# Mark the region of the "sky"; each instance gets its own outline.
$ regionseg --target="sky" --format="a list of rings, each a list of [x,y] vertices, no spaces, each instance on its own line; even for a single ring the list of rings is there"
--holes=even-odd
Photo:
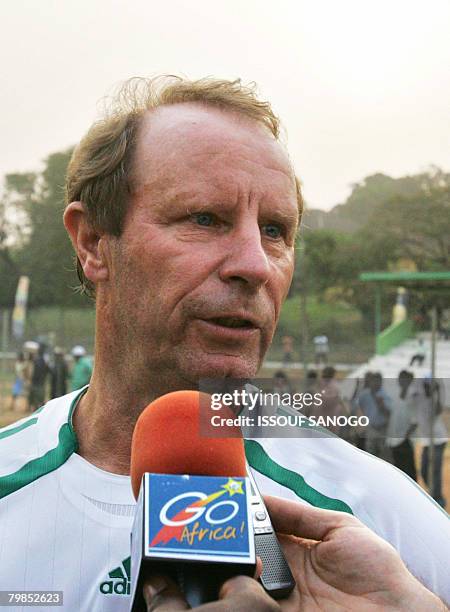
[[[208,75],[224,78],[239,78],[257,83],[262,97],[271,101],[286,130],[288,146],[309,207],[327,210],[346,199],[353,184],[378,171],[397,177],[426,170],[432,164],[450,171],[450,36],[450,1],[444,0],[166,0],[0,0],[1,91],[0,96],[0,178],[9,172],[39,170],[48,154],[65,149],[76,143],[99,114],[101,99],[128,77],[171,73],[196,78]]]

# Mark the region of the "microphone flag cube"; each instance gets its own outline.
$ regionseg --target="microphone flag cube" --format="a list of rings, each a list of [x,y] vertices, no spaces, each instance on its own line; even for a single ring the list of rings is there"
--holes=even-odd
[[[237,574],[254,575],[256,561],[249,484],[247,477],[150,474],[145,472],[142,481],[132,533],[131,560],[131,591],[133,603],[132,611],[138,611],[142,595],[143,577],[145,573],[164,573],[172,576],[185,592],[191,605],[214,599],[221,585],[227,578]],[[195,591],[201,590],[201,596],[196,600]],[[200,579],[206,584],[194,585]],[[193,600],[189,599],[193,592]]]

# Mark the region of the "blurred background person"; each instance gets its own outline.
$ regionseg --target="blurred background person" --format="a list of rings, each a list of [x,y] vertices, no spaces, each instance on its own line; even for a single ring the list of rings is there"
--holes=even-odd
[[[92,374],[93,368],[91,359],[87,356],[85,347],[77,345],[72,348],[71,353],[74,359],[74,363],[71,374],[71,391],[74,391],[83,387],[89,383]]]
[[[33,371],[33,363],[36,352],[37,353],[39,346],[38,342],[32,341],[26,341],[23,346],[23,350],[25,363],[24,370],[24,411],[26,412],[30,411],[29,400]]]
[[[318,375],[316,370],[308,370],[304,382],[303,387],[303,391],[305,394],[309,394],[313,397],[315,393],[319,392]],[[309,417],[312,415],[313,405],[309,406],[305,405],[302,409],[302,413],[307,417]]]
[[[53,363],[51,367],[51,398],[59,397],[66,394],[67,392],[68,367],[65,358],[63,349],[56,346],[54,349],[54,356]]]
[[[288,366],[286,365],[293,363],[294,343],[293,345],[294,340],[292,336],[288,335],[284,335],[281,340],[282,342],[283,358],[282,362],[284,366]]]
[[[42,343],[38,343],[38,348],[32,359],[32,365],[31,382],[28,399],[29,403],[29,410],[34,411],[45,403],[46,399],[46,384],[50,369],[47,361],[45,357],[45,345]]]
[[[366,451],[385,460],[390,460],[390,455],[386,446],[386,437],[387,429],[392,403],[392,399],[383,388],[383,379],[381,373],[375,372],[370,377],[368,381],[368,388],[364,389],[359,397],[358,401],[359,407],[364,415],[369,418],[369,424],[366,429]]]
[[[304,392],[309,393],[313,395],[318,391],[318,375],[316,370],[308,370],[306,376],[304,383]]]
[[[359,417],[364,416],[359,404],[359,398],[364,390],[368,389],[370,384],[370,379],[372,375],[372,371],[365,371],[363,382],[358,378],[356,382],[353,394],[350,400],[351,406],[351,415]],[[366,451],[366,434],[365,427],[361,426],[356,426],[353,430],[353,437],[352,442],[359,448]]]
[[[437,381],[433,382],[431,376],[427,376],[422,383],[419,396],[417,415],[418,427],[417,433],[420,443],[423,445],[421,459],[421,475],[424,481],[429,488],[429,493],[438,504],[445,508],[446,502],[442,490],[442,477],[444,453],[448,439],[448,434],[446,426],[442,417],[442,403],[440,395],[440,388]],[[429,480],[430,440],[431,428],[433,433],[434,449],[433,481],[432,486]],[[434,397],[435,415],[431,424],[433,393]]]
[[[313,338],[313,342],[315,351],[315,362],[318,367],[321,364],[326,364],[328,360],[329,346],[328,337],[325,335],[318,335]]]
[[[274,373],[273,379],[273,392],[281,395],[286,394],[292,397],[293,388],[288,376],[283,370],[279,370]]]
[[[17,409],[17,404],[20,399],[24,397],[25,392],[26,376],[27,363],[24,354],[21,350],[17,355],[17,358],[14,365],[15,379],[13,385],[10,405],[10,409],[14,411]]]
[[[417,342],[417,346],[416,351],[412,356],[410,362],[410,367],[414,366],[414,365],[417,360],[418,366],[422,366],[426,358],[426,351],[425,344],[423,338],[419,338]]]
[[[441,315],[439,322],[439,330],[442,335],[443,339],[448,340],[449,340],[450,336],[450,309],[449,308],[445,309],[444,309]]]
[[[349,416],[350,410],[344,401],[341,396],[339,387],[335,379],[336,372],[335,368],[331,366],[326,366],[322,372],[319,387],[322,399],[322,405],[316,408],[316,413],[328,417]],[[346,427],[337,425],[326,427],[334,434],[345,438],[348,433]]]
[[[398,394],[393,397],[389,419],[386,443],[391,450],[394,465],[410,476],[413,480],[417,481],[417,475],[414,454],[414,446],[410,439],[410,437],[417,427],[417,391],[412,383],[414,378],[413,373],[403,370],[399,373],[398,380]]]

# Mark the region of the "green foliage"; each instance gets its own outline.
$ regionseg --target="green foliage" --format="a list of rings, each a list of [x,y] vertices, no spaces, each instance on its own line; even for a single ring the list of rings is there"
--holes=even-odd
[[[74,304],[74,294],[71,288],[75,283],[75,278],[73,270],[73,251],[62,221],[62,215],[64,207],[64,194],[63,190],[65,173],[71,152],[57,153],[48,157],[42,175],[38,194],[27,202],[27,210],[32,227],[32,231],[26,248],[22,251],[20,260],[23,268],[30,276],[32,280],[30,287],[30,305],[35,306],[39,305]]]
[[[379,173],[367,177],[352,186],[352,192],[345,202],[335,207],[325,215],[319,215],[322,228],[343,232],[356,232],[366,226],[379,206],[400,198],[408,200],[417,197],[426,197],[433,189],[440,188],[449,182],[449,175],[436,167],[431,167],[429,171],[414,175],[395,178]],[[317,228],[315,221],[318,216],[316,211],[310,211],[311,227]]]
[[[4,195],[0,210],[9,211],[9,219],[21,220],[14,228],[11,221],[5,229],[9,239],[0,244],[0,276],[4,289],[2,293],[2,306],[12,308],[17,280],[20,275],[28,275],[31,281],[30,286],[29,306],[72,304],[76,306],[88,305],[86,299],[74,293],[73,288],[76,283],[73,250],[62,222],[62,215],[64,207],[64,177],[72,150],[51,154],[45,161],[44,169],[39,175],[32,173],[18,173],[6,175],[4,183]]]
[[[325,301],[319,301],[311,295],[307,302],[307,314],[310,325],[309,331],[311,336],[325,333],[331,340],[338,341],[343,339],[347,336],[349,327],[360,330],[361,316],[357,309],[346,303],[337,300]],[[299,296],[287,299],[281,311],[278,334],[282,335],[286,334],[293,335],[296,339],[300,340],[301,336],[300,321],[301,312]]]
[[[63,307],[42,307],[29,310],[27,318],[25,338],[34,339],[40,336],[50,338],[55,345],[63,346],[67,351],[76,344],[82,344],[89,352],[93,352],[94,343],[95,310],[92,302],[89,307],[85,308]]]
[[[419,270],[450,270],[450,175],[433,168],[429,173],[395,179],[379,174],[365,179],[362,183],[355,185],[346,203],[327,214],[328,221],[325,225],[328,229],[303,229],[301,241],[297,254],[297,269],[294,279],[293,295],[303,290],[315,296],[320,301],[331,295],[352,305],[360,311],[364,328],[368,331],[373,328],[374,293],[372,287],[358,281],[360,272],[396,269],[400,260],[407,260]],[[394,298],[395,287],[385,289],[383,304],[383,326],[389,324]],[[353,218],[358,228],[351,233],[331,229],[329,224],[339,218],[341,222]],[[430,296],[425,292],[415,294],[411,302],[416,312],[429,304]]]
[[[350,363],[356,363],[365,361],[373,351],[373,337],[372,330],[366,331],[364,325],[364,321],[358,309],[330,295],[320,301],[311,294],[308,299],[306,308],[308,324],[308,337],[306,345],[306,358],[311,362],[314,357],[314,349],[312,340],[315,335],[326,334],[330,342],[330,360]],[[295,360],[301,360],[305,357],[302,353],[303,346],[300,296],[297,295],[286,300],[282,309],[275,339],[268,358],[278,360],[282,358],[281,339],[283,335],[291,335],[294,339],[294,354]]]
[[[418,269],[450,269],[450,174],[433,167],[427,172],[412,176],[393,178],[380,173],[368,177],[353,186],[352,192],[345,203],[328,212],[309,216],[302,230],[296,254],[297,263],[292,290],[281,317],[280,331],[300,338],[299,293],[307,297],[307,325],[301,329],[311,337],[317,333],[325,333],[335,342],[344,342],[349,334],[363,335],[373,331],[373,289],[357,280],[362,271],[392,269],[400,258],[412,260]],[[41,173],[13,173],[6,176],[0,206],[0,306],[12,308],[18,277],[23,274],[31,276],[29,307],[51,306],[92,307],[90,301],[74,292],[72,287],[77,284],[72,247],[62,224],[64,176],[72,150],[50,154]],[[385,295],[383,302],[384,324],[389,322],[394,295]],[[430,297],[417,293],[412,300],[416,309],[424,308]],[[314,218],[320,225],[321,229],[314,229]],[[52,325],[41,322],[44,329]]]
[[[388,250],[391,262],[401,258],[407,258],[415,262],[418,270],[441,270],[450,269],[450,181],[445,185],[433,187],[422,193],[409,198],[399,197],[379,205],[372,215],[366,227],[362,230],[361,234],[372,246],[374,250]]]

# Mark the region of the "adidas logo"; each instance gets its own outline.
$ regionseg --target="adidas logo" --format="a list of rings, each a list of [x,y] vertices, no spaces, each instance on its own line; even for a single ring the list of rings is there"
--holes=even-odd
[[[105,595],[130,595],[130,581],[131,575],[130,571],[131,561],[131,557],[125,558],[120,566],[110,571],[108,575],[110,579],[101,583],[99,588],[101,593]]]

